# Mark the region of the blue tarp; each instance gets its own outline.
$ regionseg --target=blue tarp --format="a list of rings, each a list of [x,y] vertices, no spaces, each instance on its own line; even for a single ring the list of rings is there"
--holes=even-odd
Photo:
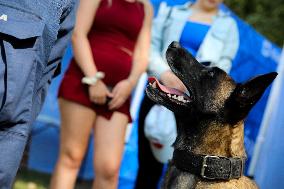
[[[284,121],[283,110],[284,100],[283,96],[284,92],[284,53],[283,51],[281,61],[277,69],[278,75],[271,90],[271,94],[268,101],[267,107],[266,109],[258,138],[253,159],[249,172],[254,173],[255,179],[261,188],[266,189],[271,188],[275,189],[279,189],[283,188],[284,184],[284,164],[282,163],[283,159],[284,151],[283,135],[284,131]]]
[[[28,164],[29,168],[48,173],[52,173],[58,153],[58,143],[60,119],[57,101],[57,90],[63,74],[62,74],[52,82],[44,107],[33,128]],[[238,18],[236,17],[240,33],[240,47],[231,72],[232,77],[237,81],[242,82],[256,75],[276,70],[278,61],[280,54],[280,49],[270,42],[248,25]],[[134,120],[132,132],[129,140],[125,147],[125,152],[120,173],[120,181],[119,188],[124,189],[132,189],[134,183],[138,166],[137,155],[137,125],[136,120]],[[261,122],[269,93],[268,89],[265,94],[250,113],[245,123],[245,143],[249,160],[251,159],[253,152],[255,142]],[[94,175],[93,176],[92,156],[93,152],[92,137],[91,139],[87,154],[79,174],[79,177],[86,179],[92,179]],[[63,61],[63,72],[65,71],[72,55],[71,48],[69,47]],[[184,2],[187,0],[167,0],[171,5]],[[152,0],[155,10],[156,10],[161,0]]]

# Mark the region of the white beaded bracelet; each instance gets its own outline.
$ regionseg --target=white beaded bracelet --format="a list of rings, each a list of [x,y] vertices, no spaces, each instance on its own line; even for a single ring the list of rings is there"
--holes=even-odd
[[[83,77],[81,81],[83,84],[94,85],[96,84],[98,80],[103,79],[105,77],[105,73],[103,72],[98,72],[94,75],[96,76],[90,77]]]

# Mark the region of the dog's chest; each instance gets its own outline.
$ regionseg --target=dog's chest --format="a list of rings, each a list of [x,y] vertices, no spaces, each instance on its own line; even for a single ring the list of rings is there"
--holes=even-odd
[[[242,177],[238,179],[234,179],[227,181],[220,181],[216,182],[216,181],[207,182],[201,181],[197,182],[196,189],[221,189],[219,188],[226,189],[256,189],[258,188],[256,184],[252,181],[246,177],[242,176],[244,177]]]
[[[165,177],[163,182],[162,189],[194,189],[196,188],[197,178],[195,175],[185,172],[183,172],[176,168],[174,165],[170,165],[167,171],[167,173]]]
[[[174,166],[175,165],[170,165],[170,166],[164,179],[162,189],[221,189],[219,188],[226,189],[256,189],[258,188],[256,184],[248,178],[244,176],[238,179],[234,179],[227,181],[207,181],[201,180],[195,175],[185,172],[181,171]]]

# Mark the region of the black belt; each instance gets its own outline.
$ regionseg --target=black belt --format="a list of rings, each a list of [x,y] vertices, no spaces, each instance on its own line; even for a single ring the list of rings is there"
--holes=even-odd
[[[240,178],[243,174],[243,170],[244,166],[245,158],[234,157],[230,158],[221,156],[205,155],[196,154],[183,150],[175,150],[173,156],[173,164],[179,169],[193,174],[198,175],[205,179],[209,179],[213,180],[214,179],[227,180]]]

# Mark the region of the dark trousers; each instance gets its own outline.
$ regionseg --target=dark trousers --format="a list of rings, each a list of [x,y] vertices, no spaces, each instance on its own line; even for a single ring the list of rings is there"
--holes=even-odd
[[[140,109],[138,121],[138,151],[139,167],[138,172],[135,189],[157,189],[158,184],[161,176],[162,175],[163,167],[164,165],[156,160],[153,155],[150,146],[148,139],[145,137],[144,130],[144,124],[145,118],[148,113],[154,104],[154,102],[149,99],[145,93]]]

